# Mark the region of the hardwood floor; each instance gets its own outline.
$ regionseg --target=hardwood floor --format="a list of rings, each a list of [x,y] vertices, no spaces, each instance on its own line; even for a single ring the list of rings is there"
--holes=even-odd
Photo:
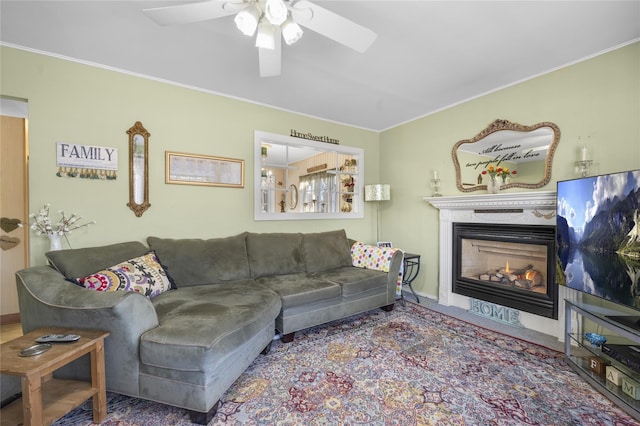
[[[4,343],[8,341],[12,340],[18,337],[22,336],[22,328],[20,323],[11,323],[9,324],[4,324],[0,325],[0,343]]]

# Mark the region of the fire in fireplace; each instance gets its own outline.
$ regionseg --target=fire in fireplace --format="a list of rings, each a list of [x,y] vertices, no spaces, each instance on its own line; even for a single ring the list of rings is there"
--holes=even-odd
[[[470,223],[453,223],[453,292],[467,296],[551,318],[557,319],[557,287],[553,283],[554,271],[554,242],[555,230],[553,226]]]
[[[532,268],[534,266],[530,264],[524,268],[514,270],[509,268],[509,262],[506,262],[506,267],[496,270],[478,274],[478,279],[482,281],[496,282],[505,285],[519,288],[523,288],[536,291],[537,289],[544,290],[546,289],[546,282],[542,273]]]

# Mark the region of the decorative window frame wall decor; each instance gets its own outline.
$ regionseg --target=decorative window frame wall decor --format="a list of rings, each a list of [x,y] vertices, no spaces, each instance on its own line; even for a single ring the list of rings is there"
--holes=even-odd
[[[211,186],[238,188],[244,188],[244,160],[231,158],[203,155],[191,154],[165,151],[165,183],[172,184]]]
[[[254,137],[254,221],[273,220],[346,219],[364,218],[363,192],[364,172],[364,149],[318,141],[263,132],[255,130]]]

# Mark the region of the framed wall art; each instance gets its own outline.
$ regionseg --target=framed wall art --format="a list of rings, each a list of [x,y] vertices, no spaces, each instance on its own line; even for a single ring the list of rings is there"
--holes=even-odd
[[[165,183],[170,184],[201,185],[206,186],[217,186],[239,188],[244,188],[244,160],[213,156],[182,153],[166,151],[165,160]]]

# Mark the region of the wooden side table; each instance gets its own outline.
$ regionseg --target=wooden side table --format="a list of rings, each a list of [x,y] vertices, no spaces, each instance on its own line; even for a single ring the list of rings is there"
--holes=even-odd
[[[104,355],[104,339],[110,334],[105,331],[48,327],[39,329],[0,345],[0,373],[21,376],[22,390],[22,404],[17,400],[3,408],[1,414],[3,424],[18,424],[22,421],[25,426],[38,425],[49,425],[55,420],[63,416],[89,398],[93,398],[93,421],[100,424],[106,418],[106,389]],[[86,354],[90,354],[91,364],[91,382],[55,379],[51,373]],[[28,357],[19,356],[20,351],[34,344],[36,338],[47,334],[77,334],[82,337],[74,343],[53,343],[51,349],[39,355]]]

